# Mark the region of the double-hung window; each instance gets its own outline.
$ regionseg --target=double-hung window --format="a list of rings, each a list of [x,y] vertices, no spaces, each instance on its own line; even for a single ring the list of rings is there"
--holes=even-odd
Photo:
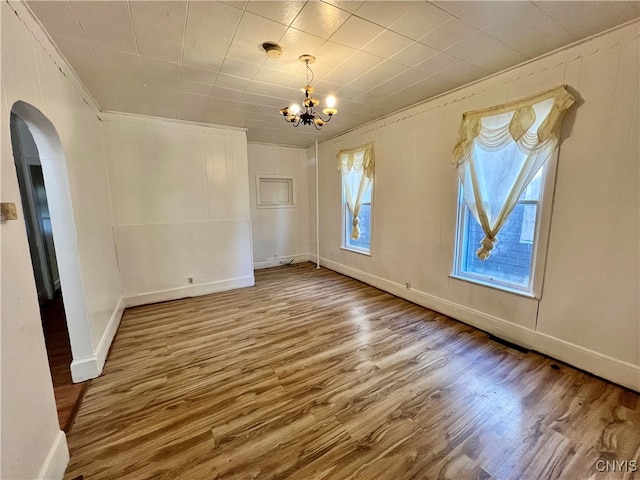
[[[481,283],[532,294],[534,290],[534,275],[542,216],[542,204],[545,175],[548,169],[545,165],[540,169],[520,196],[513,210],[500,231],[499,241],[495,245],[489,258],[482,260],[475,254],[484,237],[483,229],[476,220],[464,201],[464,195],[460,189],[458,211],[459,211],[455,275],[462,278]]]
[[[340,151],[337,155],[338,167],[342,177],[342,248],[362,253],[369,253],[371,244],[372,220],[372,200],[374,169],[374,155],[373,144],[371,143],[354,149]]]
[[[541,287],[541,275],[536,275],[536,269],[543,268],[550,213],[550,204],[555,163],[549,160],[556,154],[563,115],[573,102],[573,97],[561,86],[524,100],[493,108],[464,114],[454,155],[460,181],[456,245],[453,272],[454,277],[539,298]]]

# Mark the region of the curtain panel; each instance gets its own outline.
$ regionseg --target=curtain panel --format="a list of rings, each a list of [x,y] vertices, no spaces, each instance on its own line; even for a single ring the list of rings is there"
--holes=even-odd
[[[497,235],[517,203],[520,196],[531,180],[548,159],[552,156],[558,146],[563,116],[569,107],[574,103],[574,99],[563,85],[522,100],[481,110],[464,113],[454,151],[454,162],[463,190],[463,198],[470,211],[481,226],[485,235],[476,254],[481,259],[486,261],[498,240]]]
[[[375,161],[374,156],[374,143],[370,142],[357,148],[342,150],[337,153],[338,169],[341,173],[344,191],[348,208],[353,218],[351,236],[352,239],[356,240],[360,238],[359,215],[363,197],[373,181]]]

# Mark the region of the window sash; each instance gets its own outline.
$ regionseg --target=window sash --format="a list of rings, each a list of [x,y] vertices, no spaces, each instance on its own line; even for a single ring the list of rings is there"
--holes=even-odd
[[[344,189],[343,192],[343,202],[342,215],[343,219],[342,226],[343,224],[342,233],[342,248],[359,253],[369,254],[371,249],[372,215],[372,201],[363,201],[361,205],[361,213],[362,211],[362,207],[369,206],[370,208],[369,221],[367,234],[369,238],[369,247],[367,248],[357,245],[352,244],[351,241],[356,242],[359,240],[352,240],[351,237],[352,226],[350,219],[351,212],[349,210],[346,200],[344,197]]]
[[[542,167],[541,176],[540,194],[538,199],[519,199],[516,205],[536,205],[536,217],[533,240],[531,244],[531,256],[529,264],[529,280],[527,285],[477,273],[464,268],[464,259],[468,249],[472,247],[468,245],[469,239],[469,232],[467,226],[469,220],[475,220],[465,202],[461,183],[459,183],[458,200],[458,210],[454,257],[454,267],[451,276],[455,278],[514,293],[536,298],[540,298],[542,285],[542,279],[546,257],[546,244],[548,233],[551,206],[545,209],[545,205],[551,203],[553,193],[552,189],[553,181],[548,181],[548,177],[555,179],[555,163],[556,155]]]

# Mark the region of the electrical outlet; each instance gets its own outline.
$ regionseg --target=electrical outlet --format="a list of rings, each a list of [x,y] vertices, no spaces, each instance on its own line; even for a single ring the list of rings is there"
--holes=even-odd
[[[411,287],[411,283],[409,282],[405,282],[405,285],[407,289],[410,289]]]
[[[189,284],[193,284],[193,277],[188,277],[188,282]]]

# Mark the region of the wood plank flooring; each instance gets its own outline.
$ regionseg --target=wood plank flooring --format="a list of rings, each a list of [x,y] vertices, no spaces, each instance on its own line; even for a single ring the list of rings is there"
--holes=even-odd
[[[105,479],[391,479],[526,479],[639,478],[628,463],[616,472],[598,472],[610,461],[638,461],[640,450],[640,408],[639,395],[533,352],[524,354],[488,339],[485,333],[336,273],[308,264],[256,271],[256,287],[126,310],[102,376],[91,383],[68,438],[72,458],[64,478]]]
[[[81,401],[83,395],[89,382],[73,383],[70,368],[72,357],[71,348],[62,297],[58,296],[41,305],[41,316],[48,359],[51,373],[60,428],[64,431],[68,432]]]

